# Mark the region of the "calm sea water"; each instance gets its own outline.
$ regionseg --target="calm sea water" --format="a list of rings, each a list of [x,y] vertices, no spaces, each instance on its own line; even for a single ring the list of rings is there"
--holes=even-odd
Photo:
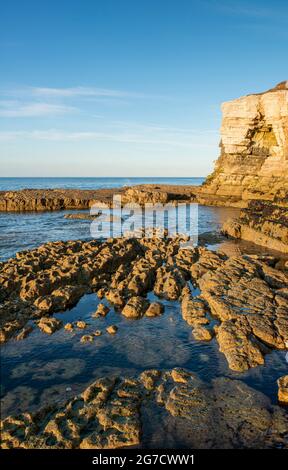
[[[186,185],[201,185],[206,178],[193,177],[191,178],[157,177],[148,177],[144,178],[138,177],[132,177],[128,178],[120,177],[99,177],[84,177],[54,177],[12,178],[8,177],[6,178],[0,177],[0,190],[9,191],[30,188],[37,189],[52,188],[63,188],[67,189],[71,188],[82,189],[91,189],[112,188],[144,184],[163,184]]]
[[[19,251],[26,249],[31,249],[49,241],[76,239],[87,240],[95,237],[91,235],[91,220],[80,220],[66,219],[65,215],[74,211],[56,211],[52,212],[0,213],[0,260],[5,260]],[[13,190],[25,188],[71,188],[94,189],[106,187],[122,187],[126,185],[147,184],[172,184],[199,185],[203,183],[204,178],[0,178],[0,190]],[[232,209],[204,207],[199,206],[197,220],[193,220],[194,226],[194,234],[217,231],[226,219],[234,215],[237,211]],[[111,235],[109,222],[104,222],[100,235],[104,238]],[[148,216],[148,220],[152,222],[152,211]],[[127,231],[130,228],[127,222]],[[183,217],[186,215],[183,210]]]
[[[77,320],[84,319],[89,325],[84,334],[100,329],[104,333],[91,344],[80,344],[81,330],[72,334],[62,329],[50,336],[43,333],[37,328],[24,340],[17,342],[13,340],[2,346],[0,359],[1,365],[1,413],[3,417],[15,413],[29,411],[48,403],[61,402],[79,392],[98,377],[110,374],[136,375],[148,368],[170,369],[178,365],[197,373],[206,383],[219,376],[226,376],[242,380],[268,395],[275,404],[277,400],[277,378],[287,372],[287,364],[285,360],[285,351],[274,351],[266,356],[265,365],[251,370],[243,374],[230,371],[215,339],[208,343],[195,342],[191,334],[191,328],[184,322],[180,313],[179,303],[164,300],[165,312],[160,318],[145,318],[133,321],[127,319],[112,308],[106,318],[93,318],[92,314],[100,301],[95,293],[84,296],[73,309],[55,315],[65,323]],[[35,247],[50,240],[89,239],[91,222],[83,220],[64,219],[64,215],[72,211],[34,213],[0,213],[0,257],[4,260],[14,255],[17,251]],[[0,178],[0,190],[14,190],[24,188],[81,188],[90,189],[147,183],[183,184],[190,185],[201,184],[203,179],[197,178],[12,178]],[[215,234],[227,218],[237,215],[238,211],[234,209],[199,206],[198,211],[198,230],[200,235]],[[155,422],[143,438],[149,447],[153,445],[153,431],[158,437],[162,431]],[[105,327],[115,323],[119,329],[115,336],[105,335]],[[169,446],[181,447],[171,429],[169,437]],[[218,246],[212,237],[208,243],[214,248]],[[148,297],[151,301],[156,299],[153,293],[149,293]],[[238,250],[240,245],[236,243],[233,247]],[[248,247],[251,251],[256,248]]]

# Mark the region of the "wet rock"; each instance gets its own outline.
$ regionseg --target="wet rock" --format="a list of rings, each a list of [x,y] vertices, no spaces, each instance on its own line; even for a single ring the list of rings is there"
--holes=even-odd
[[[33,327],[31,326],[27,326],[29,327],[24,327],[17,335],[15,338],[17,341],[25,339],[33,330]]]
[[[0,265],[1,295],[4,300],[0,307],[0,341],[5,342],[23,329],[29,320],[38,320],[44,313],[64,310],[74,305],[85,292],[98,291],[99,296],[104,295],[115,308],[123,309],[123,314],[129,318],[140,318],[144,315],[159,312],[159,307],[149,303],[145,298],[146,293],[152,290],[159,296],[169,300],[180,300],[183,319],[195,330],[195,336],[199,338],[210,335],[206,327],[213,315],[220,325],[216,338],[229,363],[238,370],[245,370],[263,363],[263,356],[268,348],[287,349],[288,333],[288,319],[287,272],[275,268],[279,263],[276,258],[243,255],[230,257],[201,248],[183,249],[181,237],[169,238],[166,234],[165,238],[121,239],[113,239],[100,243],[96,241],[86,242],[79,241],[59,242],[50,242],[34,250],[18,253],[16,257]],[[187,284],[191,279],[194,287],[199,287],[201,295],[193,297]],[[107,307],[99,307],[99,313],[106,313]]]
[[[0,343],[3,343],[9,340],[17,331],[21,330],[25,324],[25,319],[21,320],[23,321],[19,320],[6,321],[2,328],[0,330]]]
[[[77,303],[85,292],[85,287],[77,286],[67,286],[54,290],[51,295],[37,298],[34,305],[41,310],[48,312],[52,312],[63,311],[76,305]]]
[[[287,203],[284,197],[278,205],[277,201],[253,200],[249,202],[248,207],[241,211],[239,218],[228,220],[223,226],[222,230],[225,235],[238,239],[243,239],[279,252],[288,253],[288,228]]]
[[[193,376],[184,369],[178,368],[174,368],[171,372],[171,377],[174,382],[181,383],[187,383],[191,378]]]
[[[82,329],[84,329],[88,326],[86,322],[84,321],[77,321],[76,324],[77,328]]]
[[[194,339],[198,340],[199,341],[208,341],[212,340],[213,336],[213,331],[209,329],[202,326],[198,326],[195,328],[193,328],[192,332]]]
[[[222,351],[227,359],[231,369],[241,371],[264,363],[263,355],[267,346],[279,349],[286,349],[288,336],[288,320],[287,316],[288,302],[286,298],[281,295],[281,289],[285,287],[288,279],[286,275],[256,258],[247,256],[230,257],[215,270],[207,271],[198,281],[202,296],[208,304],[213,315],[221,321],[221,325],[216,330],[216,338]]]
[[[82,343],[93,342],[94,340],[94,336],[92,335],[84,335],[80,338],[80,342]]]
[[[54,301],[54,311],[59,310],[65,310],[72,307],[77,304],[77,303],[85,292],[85,286],[66,286],[58,289],[52,292],[52,296]]]
[[[51,317],[42,317],[37,323],[38,326],[44,333],[51,334],[53,333],[62,327],[62,322],[59,320],[55,318]]]
[[[68,323],[64,325],[64,329],[71,332],[73,331],[74,327],[72,323]]]
[[[134,265],[131,273],[127,279],[127,288],[128,292],[132,295],[142,295],[152,289],[154,283],[155,277],[155,269],[157,266],[157,261],[152,258],[149,263],[148,258],[144,257],[146,258],[142,258]]]
[[[119,328],[115,325],[110,325],[110,326],[106,328],[106,331],[111,335],[113,335],[117,333],[118,329]]]
[[[152,302],[149,306],[145,313],[145,316],[149,317],[153,317],[162,315],[164,311],[164,305],[159,302]]]
[[[189,326],[196,327],[202,325],[210,324],[206,315],[208,308],[204,301],[198,297],[192,297],[191,293],[189,288],[185,288],[182,292],[181,308],[182,316]]]
[[[203,247],[199,247],[197,251],[198,257],[197,261],[191,265],[190,271],[192,279],[196,280],[200,278],[207,272],[216,270],[221,267],[227,258],[228,257],[223,254],[211,251]]]
[[[125,303],[125,299],[117,289],[111,289],[113,290],[109,290],[106,294],[106,298],[113,306],[117,308],[121,308],[123,307]]]
[[[6,303],[0,306],[0,337],[2,342],[7,340],[24,327],[28,320],[47,313],[53,313],[57,311],[63,311],[74,306],[84,293],[94,290],[104,289],[103,293],[107,291],[107,286],[112,276],[122,264],[129,265],[140,254],[144,255],[143,249],[139,241],[133,240],[114,239],[103,243],[96,241],[84,242],[80,241],[50,242],[33,250],[18,253],[17,256],[0,265],[0,300]],[[121,305],[126,303],[120,301]]]
[[[185,446],[195,448],[288,448],[287,435],[288,417],[282,408],[272,405],[267,397],[238,380],[234,380],[222,377],[213,380],[211,385],[206,385],[196,375],[181,369],[176,369],[163,373],[157,370],[148,370],[143,372],[138,379],[127,377],[106,377],[97,380],[85,389],[82,394],[72,398],[65,403],[46,406],[33,413],[26,413],[15,416],[9,416],[1,422],[1,448],[86,448],[109,449],[141,445],[141,437],[147,431],[142,421],[147,411],[152,409],[156,416],[159,412],[158,406],[161,406],[162,425],[157,430],[162,442],[167,442],[167,427],[173,415],[173,430],[181,429],[185,436]]]
[[[103,299],[105,296],[105,292],[106,294],[107,289],[103,287],[104,288],[100,288],[97,292],[97,295],[99,299]]]
[[[175,260],[177,267],[187,274],[189,275],[190,273],[191,267],[198,259],[198,249],[197,249],[190,247],[188,248],[179,249],[179,250],[175,257]]]
[[[216,328],[216,337],[219,344],[219,349],[225,356],[231,370],[242,372],[252,367],[264,364],[264,358],[260,347],[258,343],[250,338],[249,329],[246,324],[240,321],[231,321],[223,321],[220,326]]]
[[[157,296],[165,298],[168,300],[176,300],[180,297],[182,289],[186,284],[185,276],[182,271],[177,268],[173,266],[162,266],[157,270],[156,281],[154,287],[154,291]]]
[[[125,306],[122,311],[122,314],[127,318],[134,319],[138,319],[142,317],[145,313],[147,309],[149,304],[147,300],[139,296],[135,296],[130,298]]]
[[[65,214],[64,217],[66,219],[86,220],[93,220],[101,216],[102,212],[100,210],[99,212],[94,214],[90,214],[89,212],[81,213],[77,213]]]
[[[96,312],[91,316],[96,317],[100,316],[105,317],[108,313],[110,309],[109,308],[109,307],[102,303],[101,302],[98,306]]]
[[[49,296],[44,297],[42,296],[35,300],[34,305],[42,311],[45,312],[49,312],[53,310],[53,300],[51,296],[47,297]]]
[[[278,399],[280,403],[284,404],[288,404],[288,375],[285,375],[278,379],[277,383],[278,385]]]

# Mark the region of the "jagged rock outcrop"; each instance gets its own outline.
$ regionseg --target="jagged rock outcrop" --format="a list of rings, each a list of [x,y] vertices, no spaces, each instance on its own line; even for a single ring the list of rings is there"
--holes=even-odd
[[[238,219],[231,219],[224,223],[222,230],[224,235],[239,239],[243,239],[274,250],[280,251],[284,253],[288,253],[288,202],[282,201],[281,206],[271,202],[263,201],[250,201],[247,208],[242,210]]]
[[[17,191],[0,191],[0,211],[48,211],[70,209],[90,209],[94,204],[100,208],[110,204],[115,190],[111,189],[88,190],[72,189],[24,189]],[[120,194],[123,190],[119,187],[116,192]],[[83,218],[85,215],[81,215],[76,218]],[[94,218],[97,214],[97,213],[93,214]]]
[[[200,202],[222,205],[246,206],[248,200],[255,199],[278,201],[286,197],[288,193],[288,80],[263,93],[248,95],[232,101],[227,102],[222,105],[223,117],[221,131],[221,154],[218,160],[214,171],[204,184],[198,197]]]
[[[69,219],[93,219],[100,215],[99,209],[112,207],[114,196],[121,196],[121,204],[136,204],[142,206],[147,203],[156,204],[164,204],[178,202],[184,202],[194,200],[198,188],[193,186],[169,185],[140,185],[132,187],[88,190],[78,189],[26,189],[15,191],[0,191],[0,212],[35,211],[74,210],[89,209],[94,206],[94,214],[85,213],[67,214],[65,217]]]

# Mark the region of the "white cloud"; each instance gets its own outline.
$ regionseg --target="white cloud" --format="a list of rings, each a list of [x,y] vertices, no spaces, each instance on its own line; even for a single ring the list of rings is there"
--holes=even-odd
[[[133,97],[143,97],[144,95],[140,94],[117,90],[101,88],[87,87],[77,86],[79,87],[61,88],[37,87],[31,88],[32,94],[36,96],[59,97],[59,98],[64,97],[110,97],[114,98]]]
[[[203,142],[203,133],[199,132],[199,135],[195,135],[191,136],[191,134],[181,135],[166,133],[161,133],[152,136],[144,133],[114,132],[75,131],[71,132],[53,129],[42,131],[38,130],[28,131],[14,131],[0,132],[0,141],[30,140],[42,140],[58,142],[60,141],[67,142],[94,141],[138,144],[171,146],[187,148],[215,148],[214,136],[210,142],[205,138]]]
[[[75,108],[58,104],[45,103],[39,102],[22,103],[15,101],[8,101],[0,101],[0,117],[31,117],[50,116],[64,114],[69,113],[76,110]]]
[[[123,90],[106,88],[78,86],[72,87],[47,87],[23,86],[18,88],[4,88],[0,89],[0,94],[3,96],[11,96],[18,99],[37,99],[41,98],[50,99],[65,99],[82,98],[115,99],[133,98],[138,99],[144,98],[159,99],[168,99],[167,96],[156,94],[150,94],[138,92]]]

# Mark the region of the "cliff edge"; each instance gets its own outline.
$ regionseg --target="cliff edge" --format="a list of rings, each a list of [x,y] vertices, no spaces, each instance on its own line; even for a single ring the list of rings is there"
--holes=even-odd
[[[216,163],[214,171],[207,179],[201,189],[201,200],[205,203],[240,206],[245,207],[250,200],[257,199],[272,201],[279,201],[285,199],[288,193],[288,80],[280,83],[274,88],[263,93],[248,95],[222,104],[223,117],[221,129],[221,140],[220,144],[221,154]]]

